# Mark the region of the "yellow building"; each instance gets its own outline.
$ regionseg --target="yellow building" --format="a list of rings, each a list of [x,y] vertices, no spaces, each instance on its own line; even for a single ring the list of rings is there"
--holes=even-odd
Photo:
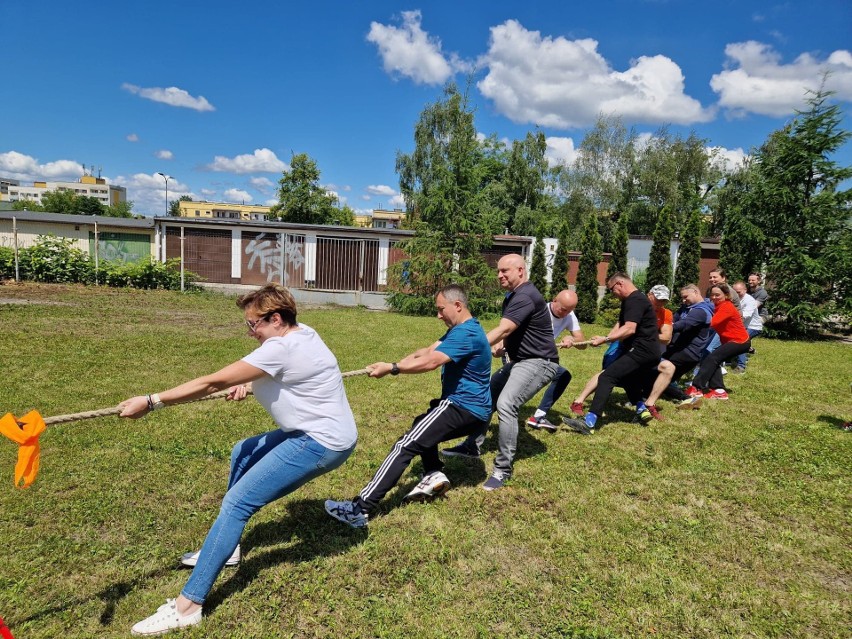
[[[355,222],[356,226],[367,228],[378,228],[397,229],[401,227],[406,215],[402,209],[387,210],[379,209],[374,209],[370,215],[355,215]]]
[[[12,202],[20,200],[29,200],[41,205],[41,199],[46,192],[57,191],[69,191],[78,196],[91,197],[97,199],[103,206],[113,206],[126,201],[126,187],[108,184],[106,179],[85,173],[78,182],[50,181],[35,181],[32,186],[21,185],[19,181],[0,177],[0,199]]]
[[[270,210],[268,206],[210,202],[202,201],[182,201],[179,204],[180,217],[241,220],[252,221],[266,221]]]

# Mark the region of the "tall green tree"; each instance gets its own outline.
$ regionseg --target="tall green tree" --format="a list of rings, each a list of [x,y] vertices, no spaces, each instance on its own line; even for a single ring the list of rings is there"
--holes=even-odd
[[[836,259],[848,244],[852,190],[843,186],[852,176],[852,167],[839,165],[833,156],[849,139],[850,132],[842,128],[842,114],[839,106],[830,102],[831,93],[821,89],[808,99],[808,111],[800,111],[794,121],[772,134],[755,155],[753,166],[753,189],[747,193],[742,211],[745,217],[761,229],[764,234],[768,281],[773,284],[768,307],[770,313],[783,318],[784,329],[791,333],[804,333],[814,330],[830,314],[840,309],[848,309],[849,302],[835,286],[835,282],[849,280],[848,261]]]
[[[658,215],[656,227],[654,231],[652,245],[649,258],[649,264],[646,273],[646,284],[648,288],[660,284],[670,287],[672,280],[671,249],[671,241],[674,234],[671,215],[667,206]]]
[[[727,211],[720,244],[720,254],[719,265],[726,270],[731,281],[739,279],[745,280],[751,272],[762,272],[763,262],[763,247],[765,242],[764,235],[760,228],[743,215],[739,207]]]
[[[104,215],[109,217],[126,218],[134,218],[133,210],[134,202],[130,200],[125,200],[105,208]]]
[[[23,210],[35,212],[44,211],[44,207],[35,201],[27,199],[17,200],[12,203],[12,210],[19,211],[23,211]]]
[[[558,237],[557,238],[558,242],[552,268],[552,272],[550,294],[550,298],[554,297],[556,293],[568,287],[567,276],[569,268],[569,254],[570,250],[569,245],[568,224],[562,224],[559,229]]]
[[[77,214],[76,200],[77,198],[76,194],[68,190],[46,191],[41,197],[42,207],[44,211],[54,213]]]
[[[546,191],[551,182],[549,169],[545,154],[547,146],[544,134],[540,130],[534,134],[528,132],[523,140],[513,142],[504,173],[504,180],[510,200],[510,209],[508,213],[507,225],[512,233],[523,235],[532,235],[539,231],[543,219],[553,208]]]
[[[629,220],[627,213],[621,213],[614,227],[609,248],[611,256],[607,271],[607,280],[619,271],[626,274],[629,248],[628,224]],[[606,324],[614,324],[617,320],[621,302],[615,295],[607,291],[601,300],[599,307],[600,319]]]
[[[681,288],[688,284],[697,284],[700,272],[701,244],[701,234],[702,228],[700,215],[697,210],[693,210],[680,237],[680,244],[677,256],[677,266],[675,274],[674,289],[672,293],[673,300],[678,300],[677,295]]]
[[[279,182],[278,196],[279,203],[271,207],[269,218],[288,222],[325,225],[341,223],[341,213],[337,206],[337,197],[320,186],[320,171],[315,161],[305,153],[292,156],[289,171],[284,172]]]
[[[409,259],[389,269],[390,304],[398,309],[431,313],[433,292],[449,282],[456,282],[467,286],[474,312],[493,310],[499,297],[493,273],[482,258],[482,250],[491,245],[493,234],[501,231],[505,214],[495,206],[492,197],[496,192],[487,187],[494,176],[494,168],[477,139],[473,112],[466,94],[461,93],[454,83],[444,89],[444,97],[423,109],[414,131],[415,148],[411,154],[397,154],[396,169],[400,177],[400,190],[405,199],[409,223],[415,230],[415,236],[401,246]]]
[[[597,215],[593,214],[588,216],[584,230],[581,248],[582,253],[579,260],[576,287],[578,302],[575,312],[578,319],[582,322],[593,323],[597,317],[598,307],[598,289],[599,285],[597,273],[602,254],[601,238],[598,232]]]
[[[534,244],[532,257],[529,276],[530,281],[543,296],[548,295],[547,271],[545,248],[543,239],[541,235],[537,236]]]

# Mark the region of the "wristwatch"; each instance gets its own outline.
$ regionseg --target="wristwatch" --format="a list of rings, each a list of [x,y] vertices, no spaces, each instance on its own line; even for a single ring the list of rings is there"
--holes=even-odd
[[[397,364],[398,363],[393,363],[392,365],[391,372],[390,370],[391,375],[398,375],[400,372],[400,370]]]

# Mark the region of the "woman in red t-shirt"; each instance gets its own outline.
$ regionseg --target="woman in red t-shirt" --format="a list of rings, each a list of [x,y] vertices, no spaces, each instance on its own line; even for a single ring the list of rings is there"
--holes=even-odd
[[[710,326],[720,336],[721,346],[706,356],[700,366],[699,371],[693,381],[689,394],[694,395],[702,394],[707,399],[729,399],[722,380],[721,367],[723,362],[733,359],[740,354],[747,352],[750,347],[750,338],[746,330],[739,312],[731,301],[731,289],[726,283],[720,283],[710,287],[710,300],[715,304],[715,311]]]

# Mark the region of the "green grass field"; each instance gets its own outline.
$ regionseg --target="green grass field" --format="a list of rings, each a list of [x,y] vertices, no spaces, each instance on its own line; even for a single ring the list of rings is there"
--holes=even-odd
[[[359,447],[346,464],[260,512],[245,529],[242,566],[224,571],[205,606],[206,620],[180,637],[589,637],[849,637],[852,624],[851,436],[838,426],[852,417],[852,346],[840,342],[759,341],[747,374],[728,380],[733,398],[684,415],[663,402],[665,420],[645,429],[631,423],[620,391],[614,392],[605,429],[591,437],[522,429],[514,478],[505,489],[489,494],[480,488],[495,454],[494,428],[486,444],[485,464],[448,460],[453,490],[437,503],[401,505],[401,498],[418,480],[419,461],[414,463],[366,532],[353,530],[324,514],[325,498],[351,498],[368,481],[392,444],[439,391],[439,373],[375,380],[360,376],[344,381],[360,432]],[[49,427],[42,437],[42,468],[36,483],[25,492],[12,488],[16,445],[0,441],[0,612],[17,639],[129,636],[129,627],[179,592],[189,573],[177,568],[180,554],[198,548],[216,515],[226,482],[230,449],[236,440],[271,428],[270,420],[253,400],[236,403],[214,401],[169,408],[135,422],[111,417]],[[232,298],[216,295],[38,285],[0,285],[0,412],[21,415],[34,407],[46,416],[110,407],[129,396],[162,390],[236,360],[254,347]],[[347,372],[377,360],[393,361],[442,335],[441,321],[354,309],[306,309],[299,318],[319,331]],[[572,397],[600,364],[601,350],[563,352],[562,361],[576,377],[556,409],[564,414]],[[585,327],[588,336],[605,328]]]

